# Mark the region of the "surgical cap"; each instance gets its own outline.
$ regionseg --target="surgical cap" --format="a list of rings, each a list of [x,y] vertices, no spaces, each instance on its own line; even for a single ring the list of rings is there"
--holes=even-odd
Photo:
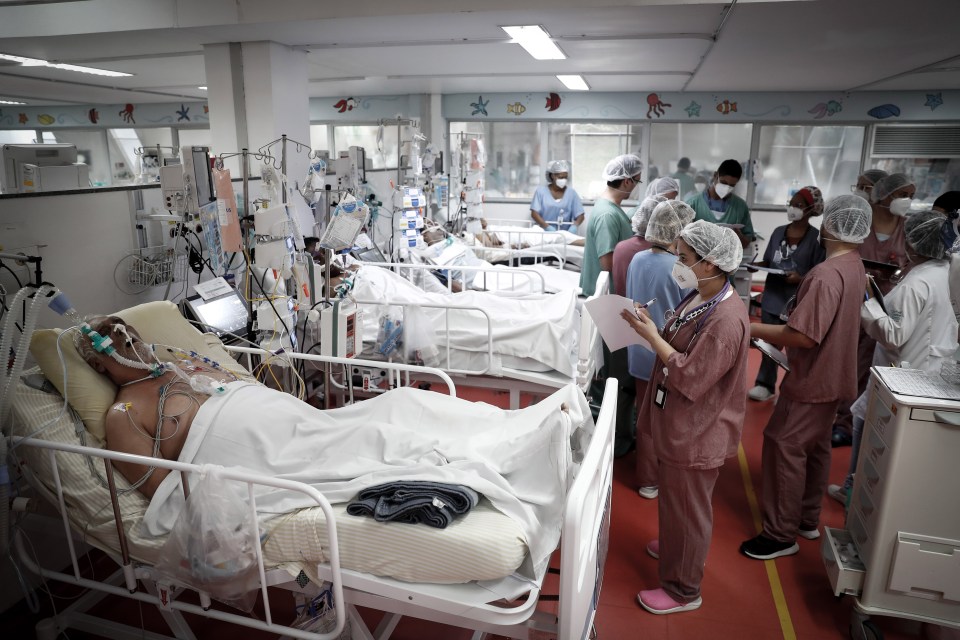
[[[661,196],[653,196],[644,199],[638,207],[634,211],[631,222],[631,225],[635,235],[642,237],[645,235],[649,220],[653,212],[659,204],[667,200]]]
[[[916,253],[922,256],[935,259],[944,259],[946,248],[941,237],[941,230],[944,224],[951,223],[942,213],[933,211],[923,211],[908,216],[905,222],[905,230],[906,240]]]
[[[603,172],[603,181],[610,182],[633,177],[642,173],[642,163],[636,155],[630,154],[627,154],[616,157],[608,162]]]
[[[740,240],[734,231],[728,227],[723,227],[704,220],[697,220],[685,226],[680,235],[683,240],[705,261],[712,263],[726,273],[733,273],[739,266],[743,257],[743,250]]]
[[[870,169],[863,172],[860,176],[869,181],[871,185],[875,185],[879,180],[889,175],[886,171],[878,169]]]
[[[934,201],[932,206],[943,210],[948,213],[960,210],[960,191],[949,191],[942,194]]]
[[[569,172],[569,163],[565,160],[556,160],[548,162],[546,172],[549,174],[553,174]]]
[[[906,174],[900,173],[894,173],[882,178],[875,183],[871,194],[871,201],[875,203],[880,202],[898,190],[915,183]]]
[[[673,192],[679,193],[680,189],[680,185],[675,179],[668,177],[663,177],[651,182],[646,191],[645,195],[646,197],[657,196],[664,196],[668,193]]]
[[[824,208],[822,193],[819,188],[812,186],[805,186],[796,193],[801,196],[806,204],[806,206],[812,210],[811,216],[822,215]]]
[[[672,200],[667,200],[657,205],[649,219],[646,227],[645,240],[656,244],[669,245],[675,241],[685,226],[694,220],[695,212],[691,207],[682,201]]]
[[[841,241],[860,244],[868,236],[871,230],[872,216],[872,209],[867,201],[857,195],[842,195],[833,199],[825,206],[822,223],[822,227],[828,231],[837,239]]]

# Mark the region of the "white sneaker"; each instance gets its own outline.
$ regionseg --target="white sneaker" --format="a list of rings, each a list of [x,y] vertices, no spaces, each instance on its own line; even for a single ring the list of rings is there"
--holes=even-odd
[[[749,398],[755,401],[764,401],[768,400],[775,395],[773,392],[764,386],[760,385],[757,385],[749,390],[748,395]]]
[[[843,505],[846,505],[847,499],[847,491],[842,485],[830,484],[827,491],[828,495],[839,502]]]
[[[820,537],[820,533],[818,528],[808,529],[798,528],[798,535],[808,540],[815,540]]]
[[[650,486],[648,487],[640,487],[638,490],[638,494],[642,497],[646,499],[654,499],[658,497],[658,486]]]

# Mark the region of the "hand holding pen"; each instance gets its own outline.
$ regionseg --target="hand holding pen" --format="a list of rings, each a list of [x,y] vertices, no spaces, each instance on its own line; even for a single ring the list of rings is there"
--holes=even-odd
[[[635,303],[634,309],[637,319],[641,319],[640,311],[646,309],[658,301],[656,297],[644,303]]]

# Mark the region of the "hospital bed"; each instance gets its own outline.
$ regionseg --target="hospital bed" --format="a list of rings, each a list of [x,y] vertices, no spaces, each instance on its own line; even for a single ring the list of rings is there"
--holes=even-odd
[[[400,277],[366,269],[357,275],[352,296],[363,313],[364,357],[373,357],[381,325],[391,307],[403,308],[405,317],[412,309],[421,314],[435,338],[438,360],[429,363],[447,372],[465,385],[507,391],[510,395],[510,408],[519,408],[520,393],[542,396],[573,382],[585,393],[600,364],[601,352],[599,333],[589,314],[578,308],[580,302],[573,291],[561,291],[556,294],[521,298],[493,294],[461,293],[454,296],[429,296]],[[609,273],[600,272],[594,297],[605,295],[609,289]],[[513,316],[503,315],[498,309],[508,309]]]
[[[608,533],[612,464],[612,438],[616,393],[607,393],[598,421],[563,503],[559,607],[558,616],[536,611],[545,573],[540,570],[532,581],[511,575],[525,554],[510,519],[482,502],[464,518],[463,531],[446,541],[435,531],[388,523],[373,528],[366,519],[347,517],[310,486],[228,469],[226,478],[245,484],[252,512],[256,513],[254,486],[276,486],[308,496],[317,506],[254,531],[263,542],[257,564],[266,615],[263,621],[212,608],[202,593],[198,604],[180,598],[181,591],[153,571],[152,564],[159,542],[138,535],[136,524],[147,504],[137,492],[117,494],[129,485],[111,471],[114,461],[143,462],[193,476],[202,471],[197,465],[132,456],[102,449],[102,441],[67,416],[56,417],[62,403],[59,397],[18,382],[13,405],[12,442],[17,445],[18,471],[58,509],[72,566],[67,572],[43,568],[19,535],[15,544],[21,563],[44,577],[92,590],[45,628],[55,633],[68,626],[114,637],[143,637],[139,630],[92,617],[84,611],[105,595],[121,596],[158,606],[176,638],[194,638],[181,614],[188,613],[298,638],[335,637],[342,625],[326,636],[286,628],[272,619],[269,586],[315,595],[320,580],[331,580],[339,622],[348,616],[356,637],[374,638],[360,618],[354,606],[373,607],[390,613],[374,636],[387,639],[403,614],[518,638],[527,638],[533,629],[555,629],[561,638],[586,638],[595,614]],[[101,549],[121,568],[104,582],[81,576],[74,536]],[[87,459],[103,467],[107,488],[97,485]],[[39,424],[50,426],[31,438]],[[147,592],[135,589],[139,580]],[[222,352],[203,351],[218,358]]]
[[[509,261],[512,247],[522,257],[533,257],[537,259],[554,259],[560,262],[561,268],[572,267],[579,269],[582,263],[584,247],[571,244],[584,238],[565,230],[547,231],[539,226],[497,223],[488,225],[485,231],[501,240],[505,246],[497,249],[504,251],[503,258]],[[488,256],[484,256],[492,262],[499,261]],[[481,244],[475,241],[475,245]]]

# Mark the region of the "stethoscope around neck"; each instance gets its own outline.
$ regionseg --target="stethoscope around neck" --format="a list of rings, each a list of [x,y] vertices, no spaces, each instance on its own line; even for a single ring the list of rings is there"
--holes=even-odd
[[[690,322],[696,319],[694,334],[687,346],[686,351],[699,334],[706,321],[716,309],[720,301],[727,295],[731,286],[728,279],[721,290],[709,300],[690,312],[684,318],[680,314],[680,310],[699,293],[695,291],[685,297],[676,308],[668,311],[665,318],[664,333],[671,330],[674,334],[667,341],[670,345],[681,328]]]

